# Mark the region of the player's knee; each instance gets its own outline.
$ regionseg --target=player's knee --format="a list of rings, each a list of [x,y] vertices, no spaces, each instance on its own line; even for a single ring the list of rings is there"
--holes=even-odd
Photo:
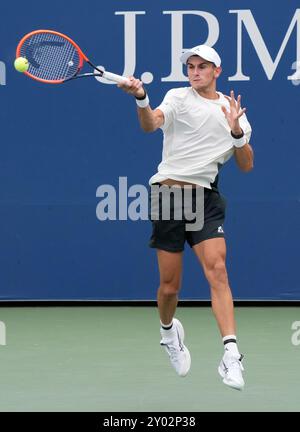
[[[206,267],[206,275],[208,280],[210,284],[215,286],[218,283],[227,281],[227,272],[225,262],[222,258],[216,260],[209,263]]]
[[[172,296],[177,294],[180,288],[180,283],[174,280],[172,281],[162,281],[160,285],[160,289],[161,293],[165,296]]]

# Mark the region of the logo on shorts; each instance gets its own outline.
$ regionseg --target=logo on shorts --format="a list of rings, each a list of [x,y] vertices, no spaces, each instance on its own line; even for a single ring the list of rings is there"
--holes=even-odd
[[[219,226],[218,229],[218,233],[224,233],[223,227],[221,226]]]

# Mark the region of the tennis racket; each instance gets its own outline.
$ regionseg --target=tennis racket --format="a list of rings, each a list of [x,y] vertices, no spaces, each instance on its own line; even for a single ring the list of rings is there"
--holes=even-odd
[[[104,70],[94,65],[87,57],[73,40],[64,34],[50,30],[36,30],[25,35],[18,44],[16,52],[16,57],[24,57],[28,60],[29,66],[28,70],[24,72],[28,77],[41,82],[51,84],[61,84],[77,78],[92,77],[99,76],[117,83],[131,83],[128,79],[124,77]],[[95,70],[91,73],[80,73],[85,63]]]

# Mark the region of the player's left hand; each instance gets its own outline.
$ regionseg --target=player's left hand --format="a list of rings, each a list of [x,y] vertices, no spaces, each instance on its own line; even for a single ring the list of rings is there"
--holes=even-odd
[[[241,133],[241,128],[239,124],[239,118],[245,113],[246,109],[247,108],[241,108],[241,95],[238,95],[237,100],[235,99],[234,92],[235,91],[231,90],[230,95],[230,97],[224,95],[225,97],[229,102],[230,110],[228,111],[226,107],[222,105],[222,110],[225,116],[231,130],[234,134],[238,134]]]

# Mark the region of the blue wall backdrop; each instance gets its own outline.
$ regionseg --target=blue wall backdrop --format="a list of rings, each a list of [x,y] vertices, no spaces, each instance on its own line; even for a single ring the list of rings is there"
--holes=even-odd
[[[114,185],[118,194],[119,177],[127,177],[128,188],[137,184],[146,186],[161,159],[162,133],[144,134],[138,125],[134,99],[112,85],[99,83],[93,78],[58,86],[40,84],[16,72],[13,67],[16,46],[21,37],[30,31],[41,28],[55,29],[71,36],[93,61],[117,73],[134,73],[138,78],[145,72],[151,72],[154,78],[147,86],[152,106],[156,107],[170,88],[188,85],[183,76],[184,71],[178,63],[179,50],[202,43],[210,43],[217,49],[223,60],[223,72],[218,83],[218,89],[227,95],[231,88],[241,95],[253,128],[252,143],[255,153],[255,169],[249,174],[240,173],[233,160],[222,169],[219,187],[228,200],[226,228],[228,251],[227,265],[235,299],[300,299],[299,267],[300,219],[299,186],[299,81],[290,78],[296,71],[294,62],[300,61],[300,1],[224,1],[166,0],[162,1],[122,0],[77,2],[54,0],[50,4],[34,0],[23,2],[1,2],[0,29],[0,124],[1,128],[0,181],[0,299],[155,299],[158,280],[155,251],[147,247],[151,229],[150,222],[145,220],[98,220],[96,210],[101,198],[96,196],[97,188],[104,184]],[[209,299],[209,290],[195,257],[186,245],[181,299]],[[128,205],[135,199],[128,197]]]

